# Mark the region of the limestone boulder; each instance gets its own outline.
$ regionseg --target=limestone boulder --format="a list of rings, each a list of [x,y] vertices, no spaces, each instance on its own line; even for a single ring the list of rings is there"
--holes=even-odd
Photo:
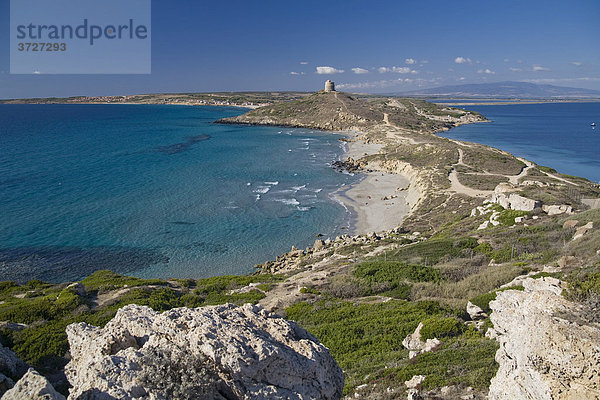
[[[561,295],[563,284],[556,278],[544,278],[536,279],[528,278],[523,281],[524,291],[509,290],[498,292],[496,300],[489,302],[493,312],[490,316],[500,347],[496,354],[496,360],[499,365],[498,372],[491,382],[489,393],[489,400],[535,399],[544,400],[583,400],[600,398],[600,328],[595,324],[586,322],[580,318],[569,318],[577,313],[580,306],[568,301]]]
[[[67,330],[72,359],[64,370],[73,388],[68,399],[94,399],[117,398],[121,399],[148,398],[190,399],[195,398],[228,399],[337,399],[341,397],[344,380],[343,373],[327,349],[311,335],[295,323],[269,313],[260,307],[247,304],[241,307],[229,304],[193,309],[183,308],[173,309],[160,314],[147,307],[129,305],[119,310],[116,315],[103,329],[82,323],[68,325]]]
[[[30,368],[26,374],[9,390],[2,396],[1,400],[65,400],[64,396],[56,391],[46,378],[41,375],[35,370]]]
[[[419,324],[413,333],[408,335],[402,342],[402,344],[405,348],[409,350],[409,359],[413,359],[419,354],[420,354],[437,350],[443,343],[436,338],[428,339],[424,342],[422,341],[420,332],[423,327],[423,323],[419,323]]]
[[[568,205],[545,205],[541,207],[543,208],[541,209],[549,215],[571,214],[573,213],[573,209],[572,206]]]
[[[582,237],[590,231],[594,226],[593,222],[588,222],[588,223],[582,226],[577,228],[573,237],[572,240],[576,240]]]
[[[478,306],[468,301],[467,305],[466,310],[472,320],[475,321],[487,318],[487,314]]]
[[[578,225],[579,221],[575,220],[568,220],[563,223],[563,229],[572,229],[576,227]]]
[[[0,345],[0,370],[4,373],[9,375],[13,378],[20,377],[27,372],[28,368],[27,364],[20,359],[16,354],[9,349]]]

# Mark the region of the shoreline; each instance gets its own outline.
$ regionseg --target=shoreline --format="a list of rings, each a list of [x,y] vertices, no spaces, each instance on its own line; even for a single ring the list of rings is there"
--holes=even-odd
[[[380,171],[366,172],[366,171],[359,172],[361,178],[358,182],[344,186],[332,193],[333,199],[343,205],[350,214],[350,221],[349,232],[354,235],[359,235],[390,230],[398,227],[411,211],[407,199],[410,179],[403,174]],[[342,157],[356,159],[379,152],[383,146],[379,144],[368,144],[360,140],[346,142],[347,148]],[[358,136],[355,132],[354,136]]]

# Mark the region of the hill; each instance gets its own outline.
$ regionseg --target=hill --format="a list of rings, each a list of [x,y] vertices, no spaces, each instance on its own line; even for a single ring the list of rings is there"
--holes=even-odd
[[[400,93],[397,95],[410,96],[424,96],[447,97],[470,98],[578,98],[600,98],[600,91],[578,88],[566,87],[550,85],[541,85],[525,82],[518,82],[506,81],[502,82],[445,86]]]
[[[382,124],[392,125],[396,127],[423,133],[430,133],[446,130],[465,123],[485,121],[484,117],[477,113],[455,108],[440,106],[425,101],[413,99],[383,98],[358,98],[343,92],[325,92],[321,91],[294,101],[277,102],[236,117],[221,119],[217,123],[261,125],[271,125],[328,130],[364,130]]]

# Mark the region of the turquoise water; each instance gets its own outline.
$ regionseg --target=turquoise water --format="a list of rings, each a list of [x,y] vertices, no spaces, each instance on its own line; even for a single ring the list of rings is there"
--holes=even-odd
[[[143,277],[196,277],[251,272],[254,264],[273,258],[292,247],[312,244],[317,233],[334,236],[345,231],[350,220],[347,211],[329,197],[336,189],[357,179],[334,171],[329,164],[343,153],[339,135],[306,130],[212,124],[215,119],[241,114],[244,110],[225,107],[196,107],[139,105],[0,105],[0,280],[12,279],[21,281],[37,278],[55,282],[79,279],[98,269],[108,269]]]
[[[445,137],[485,144],[507,151],[518,156],[555,169],[559,172],[571,175],[584,177],[596,182],[600,181],[600,103],[588,103],[527,104],[492,106],[468,106],[464,108],[482,113],[493,122],[460,126],[442,134]],[[593,121],[598,125],[594,130],[590,125]]]

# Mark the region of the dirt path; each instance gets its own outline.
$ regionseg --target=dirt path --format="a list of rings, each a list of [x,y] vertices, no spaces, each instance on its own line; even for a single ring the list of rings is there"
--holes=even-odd
[[[519,174],[520,175],[512,176],[507,176],[511,184],[517,185],[519,184],[518,180],[526,176],[529,170],[535,166],[536,165],[532,163],[527,160],[522,158],[517,158],[521,161],[526,164],[526,165]]]
[[[479,190],[468,187],[464,185],[459,181],[457,172],[453,167],[448,177],[452,186],[447,190],[454,192],[467,195],[471,197],[489,197],[495,192],[493,191]]]

